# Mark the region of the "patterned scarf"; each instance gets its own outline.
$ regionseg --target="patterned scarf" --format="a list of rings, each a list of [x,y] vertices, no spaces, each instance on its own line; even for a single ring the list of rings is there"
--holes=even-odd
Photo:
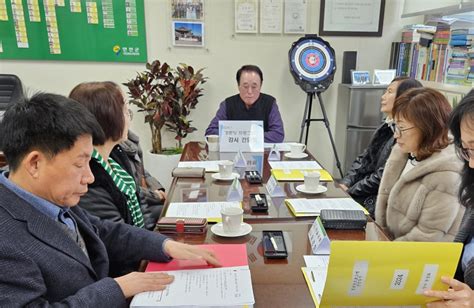
[[[94,149],[92,156],[105,170],[110,176],[117,187],[127,198],[127,206],[130,212],[132,219],[133,225],[143,228],[144,226],[144,220],[136,194],[136,184],[131,176],[117,163],[113,159],[109,157],[108,160],[110,167],[106,162],[102,156]]]

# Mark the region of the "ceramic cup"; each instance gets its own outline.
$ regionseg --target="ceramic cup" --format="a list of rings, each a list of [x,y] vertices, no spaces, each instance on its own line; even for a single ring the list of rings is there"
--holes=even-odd
[[[243,217],[243,210],[242,208],[232,207],[228,207],[230,208],[225,208],[221,210],[222,221],[223,227],[223,231],[226,233],[237,233],[240,229]]]
[[[233,171],[234,163],[231,161],[223,161],[218,164],[219,169],[219,173],[221,177],[227,178],[231,176]]]
[[[296,144],[290,144],[291,155],[295,156],[297,155],[301,155],[305,150],[307,145],[299,143],[294,143]]]
[[[320,173],[318,172],[309,172],[304,175],[304,186],[306,190],[311,191],[315,191],[318,189],[320,180]]]
[[[211,152],[215,152],[219,151],[219,136],[217,135],[207,135],[206,138],[206,143],[208,147],[208,151]]]

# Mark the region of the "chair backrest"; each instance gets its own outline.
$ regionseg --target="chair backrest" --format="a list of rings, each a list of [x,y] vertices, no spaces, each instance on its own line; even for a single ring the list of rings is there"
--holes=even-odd
[[[16,75],[6,74],[0,74],[0,111],[6,110],[9,105],[15,102],[23,97],[23,91],[22,84],[20,80]]]

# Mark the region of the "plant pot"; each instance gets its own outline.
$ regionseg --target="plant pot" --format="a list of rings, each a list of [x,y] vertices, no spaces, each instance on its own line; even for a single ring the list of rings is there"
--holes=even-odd
[[[172,170],[177,166],[181,156],[181,154],[166,155],[164,154],[156,154],[146,151],[144,157],[145,167],[147,171],[159,181],[168,193],[172,180]]]

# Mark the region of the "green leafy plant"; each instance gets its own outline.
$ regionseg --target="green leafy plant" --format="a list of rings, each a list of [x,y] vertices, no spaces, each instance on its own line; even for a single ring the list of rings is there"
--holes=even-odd
[[[129,103],[136,105],[141,112],[145,112],[145,122],[150,125],[152,140],[152,153],[163,153],[167,150],[162,149],[162,139],[161,132],[163,128],[176,134],[175,138],[178,142],[178,149],[182,149],[182,139],[197,129],[191,125],[192,121],[187,119],[187,117],[197,104],[203,90],[200,85],[206,82],[207,78],[202,75],[203,68],[195,71],[193,67],[182,63],[173,69],[166,63],[156,60],[151,63],[146,63],[146,70],[137,74],[135,78],[123,84],[129,89],[128,95],[131,99]]]

